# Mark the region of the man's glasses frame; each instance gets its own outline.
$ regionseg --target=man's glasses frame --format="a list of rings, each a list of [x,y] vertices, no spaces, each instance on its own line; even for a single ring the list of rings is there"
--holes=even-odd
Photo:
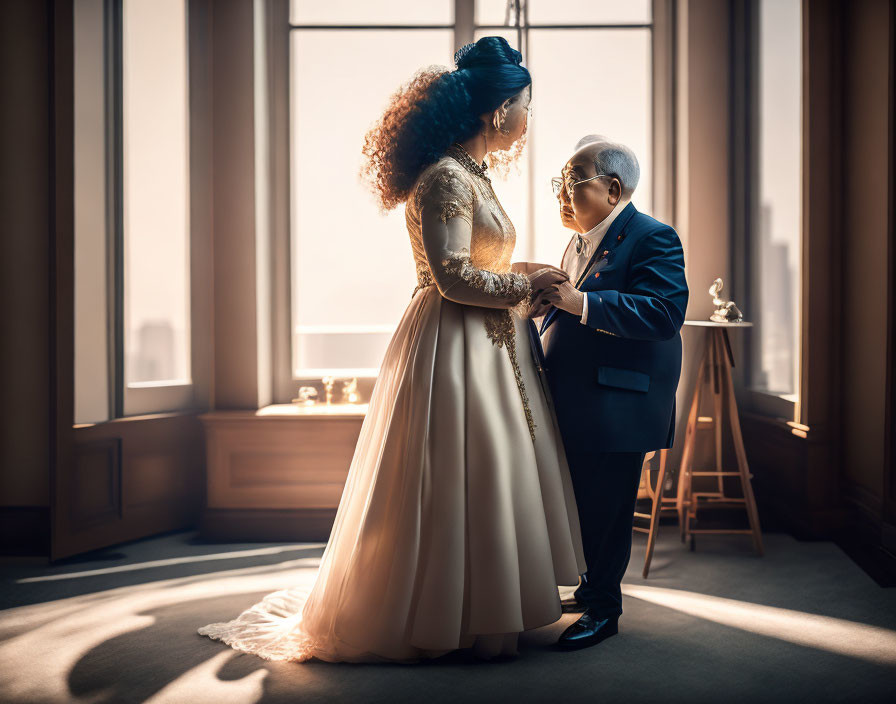
[[[562,190],[565,187],[567,194],[570,199],[572,198],[575,186],[596,179],[603,177],[612,177],[612,175],[602,173],[594,176],[582,179],[572,182],[567,182],[561,177],[554,177],[551,179],[552,189],[555,196],[559,198]]]

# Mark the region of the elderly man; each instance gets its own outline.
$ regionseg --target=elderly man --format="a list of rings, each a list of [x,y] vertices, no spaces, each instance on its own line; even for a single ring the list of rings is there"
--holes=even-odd
[[[583,615],[562,634],[558,645],[569,650],[593,645],[616,633],[622,609],[620,584],[630,558],[633,512],[645,453],[672,446],[675,420],[675,394],[681,369],[681,330],[688,298],[681,242],[672,228],[638,211],[630,201],[640,176],[638,161],[629,148],[592,135],[582,140],[554,183],[564,225],[576,231],[563,256],[562,267],[570,278],[547,289],[540,299],[550,306],[541,324],[545,371],[554,401],[576,494],[588,570],[576,592],[576,602],[585,608]]]

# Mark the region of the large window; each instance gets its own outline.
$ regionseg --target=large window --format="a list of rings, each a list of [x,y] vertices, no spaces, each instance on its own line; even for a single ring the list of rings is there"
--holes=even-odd
[[[453,68],[453,54],[466,37],[501,35],[521,51],[533,77],[533,112],[526,155],[506,181],[495,180],[495,189],[516,227],[518,238],[514,258],[558,263],[571,233],[561,227],[549,180],[559,172],[580,137],[596,132],[629,144],[638,153],[643,175],[634,199],[637,208],[652,211],[652,2],[613,3],[588,0],[531,0],[523,4],[501,0],[475,0],[470,20],[455,23],[453,0],[398,0],[388,3],[292,1],[290,13],[291,131],[292,369],[295,379],[314,379],[324,375],[375,376],[389,340],[416,284],[402,207],[384,216],[359,178],[363,135],[382,111],[391,93],[420,67],[436,64]]]
[[[375,375],[390,337],[415,285],[415,275],[401,207],[384,216],[360,178],[362,137],[385,106],[391,93],[421,66],[450,64],[455,34],[448,28],[453,4],[447,0],[425,3],[406,0],[378,5],[370,20],[379,24],[419,22],[431,25],[404,29],[358,29],[372,3],[342,2],[333,3],[293,2],[291,21],[298,26],[291,31],[291,174],[293,305],[293,361],[295,377],[318,377],[335,372],[347,376]],[[307,25],[322,24],[346,25],[340,28],[324,29]]]
[[[628,145],[637,153],[641,167],[641,179],[632,202],[641,210],[652,212],[652,31],[650,2],[617,3],[582,1],[552,2],[545,0],[529,2],[517,28],[501,27],[503,20],[515,24],[515,17],[502,0],[477,2],[475,39],[490,35],[502,35],[521,52],[533,78],[532,99],[533,113],[526,151],[520,163],[520,172],[495,183],[495,190],[516,227],[518,239],[514,258],[558,264],[571,234],[559,224],[556,200],[550,190],[550,178],[557,176],[577,141],[586,134],[602,134]]]
[[[753,158],[755,177],[752,184],[751,282],[754,328],[751,335],[752,357],[750,383],[753,389],[793,402],[798,402],[799,369],[801,213],[801,0],[760,0],[755,14],[753,103]]]

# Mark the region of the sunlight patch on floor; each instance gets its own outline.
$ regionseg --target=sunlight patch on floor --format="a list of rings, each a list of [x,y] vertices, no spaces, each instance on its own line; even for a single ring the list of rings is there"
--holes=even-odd
[[[226,662],[236,655],[236,651],[224,651],[184,673],[151,697],[146,700],[146,704],[181,704],[185,702],[213,702],[217,704],[252,704],[262,699],[264,679],[269,675],[267,670],[260,668],[239,679],[233,680],[221,680],[217,674]]]
[[[324,548],[326,543],[308,543],[262,548],[188,556],[143,562],[104,568],[100,568],[76,572],[37,576],[15,580],[18,584],[53,581],[141,570],[181,564],[198,563],[207,561],[235,559],[279,554],[298,550]]]
[[[8,635],[0,644],[0,701],[72,701],[68,688],[68,675],[82,658],[101,644],[124,634],[152,627],[157,619],[150,612],[174,605],[191,602],[199,603],[223,596],[269,592],[288,586],[312,586],[321,558],[299,558],[276,564],[220,571],[208,575],[190,576],[116,588],[100,592],[9,609],[2,614],[2,631]],[[235,618],[236,612],[197,617],[196,623],[183,623],[183,637],[196,637],[198,646],[204,639],[195,632],[197,628],[211,621]],[[201,666],[181,676],[189,678],[176,686],[185,687],[194,678],[205,679],[216,666],[209,661],[206,670]],[[234,693],[254,692],[261,682],[244,678],[235,683]],[[232,701],[223,694],[216,702]],[[177,697],[159,701],[178,701]],[[252,701],[248,697],[234,701]],[[244,608],[252,606],[250,598]]]
[[[623,585],[622,590],[625,595],[730,627],[803,646],[856,658],[883,665],[896,665],[896,631],[847,620],[681,590],[649,586]]]

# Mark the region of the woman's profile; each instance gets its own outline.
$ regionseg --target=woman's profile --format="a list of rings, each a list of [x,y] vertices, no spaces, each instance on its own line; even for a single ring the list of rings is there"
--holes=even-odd
[[[231,621],[203,626],[198,632],[271,660],[413,661],[468,647],[481,657],[515,654],[520,632],[555,622],[561,615],[557,584],[575,585],[585,569],[573,490],[560,437],[531,354],[525,313],[533,293],[566,276],[550,267],[526,275],[510,268],[516,231],[495,195],[486,165],[520,152],[527,129],[531,79],[520,54],[499,37],[486,37],[457,51],[454,70],[424,68],[399,90],[365,140],[366,173],[384,209],[406,205],[406,223],[419,283],[387,349],[369,404],[329,541],[311,592],[287,588],[269,595]]]

